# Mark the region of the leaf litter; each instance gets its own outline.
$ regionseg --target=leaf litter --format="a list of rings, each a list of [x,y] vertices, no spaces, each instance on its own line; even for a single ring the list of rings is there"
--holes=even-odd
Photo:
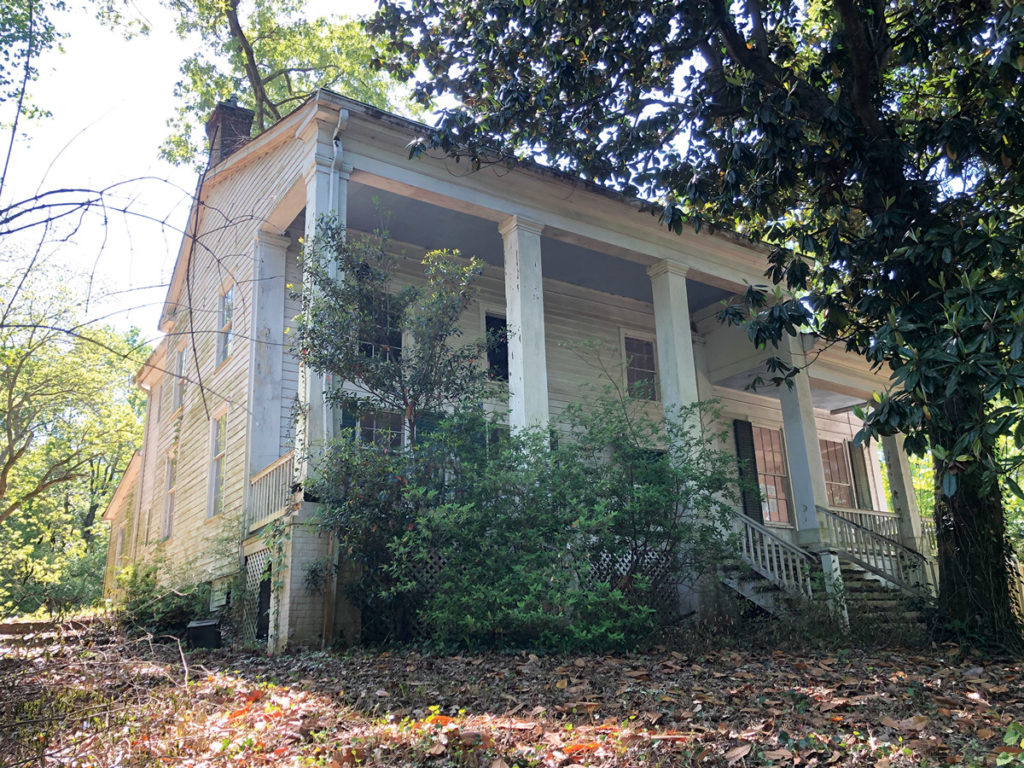
[[[952,645],[906,652],[720,651],[691,656],[667,650],[640,655],[540,656],[529,654],[439,655],[410,650],[348,653],[303,652],[272,657],[252,652],[181,650],[176,642],[131,639],[99,623],[64,627],[33,638],[0,636],[0,765],[147,766],[471,766],[484,768],[660,765],[671,766],[875,766],[988,766],[1015,753],[1002,739],[1012,723],[1024,722],[1024,668],[1018,659],[979,659]]]

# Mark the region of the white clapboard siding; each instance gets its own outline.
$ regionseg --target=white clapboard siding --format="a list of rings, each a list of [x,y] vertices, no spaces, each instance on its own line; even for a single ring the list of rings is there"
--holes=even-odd
[[[178,297],[174,327],[168,336],[167,370],[172,366],[172,353],[183,343],[186,353],[184,406],[176,410],[172,406],[173,377],[165,375],[151,393],[156,407],[150,409],[143,473],[142,506],[146,522],[139,534],[149,552],[158,547],[172,564],[187,565],[209,575],[230,566],[237,555],[237,539],[248,476],[246,462],[246,431],[248,423],[249,336],[252,320],[254,250],[258,233],[301,167],[302,148],[297,140],[281,145],[269,155],[206,188],[200,219],[198,245],[191,251],[187,284]],[[210,519],[211,418],[227,412],[223,513]],[[216,359],[219,324],[219,300],[224,287],[234,284],[232,355],[218,366]],[[166,459],[176,451],[177,463],[172,533],[169,539],[161,541],[166,489]]]

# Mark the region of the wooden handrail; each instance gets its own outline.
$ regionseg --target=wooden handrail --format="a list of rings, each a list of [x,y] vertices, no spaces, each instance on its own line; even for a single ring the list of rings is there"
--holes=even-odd
[[[267,475],[279,467],[292,459],[294,455],[294,449],[276,459],[265,467],[254,474],[250,479],[250,483],[254,484]]]
[[[925,544],[928,548],[928,553],[933,557],[937,555],[937,532],[934,520],[930,518],[921,517],[921,526],[922,538]]]
[[[850,561],[906,591],[917,594],[931,591],[931,585],[936,583],[933,561],[921,554],[904,546],[894,539],[880,534],[843,516],[828,508],[818,506],[817,510],[826,545],[836,550],[840,557]]]
[[[813,597],[812,574],[821,567],[812,554],[789,542],[745,515],[733,511],[734,520],[741,528],[740,553],[744,561],[757,573],[785,591],[803,597],[809,598]]]
[[[873,510],[864,510],[852,508],[836,507],[829,507],[831,512],[858,525],[869,529],[879,535],[898,541],[899,537],[899,515]]]

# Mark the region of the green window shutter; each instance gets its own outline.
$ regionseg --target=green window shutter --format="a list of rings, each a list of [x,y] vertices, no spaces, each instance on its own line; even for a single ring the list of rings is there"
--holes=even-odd
[[[764,524],[763,515],[761,503],[757,489],[757,470],[755,449],[752,426],[750,422],[738,419],[733,421],[737,457],[739,464],[739,477],[743,484],[742,493],[742,506],[744,514],[755,521]]]
[[[874,509],[864,447],[855,446],[852,442],[848,442],[856,500],[858,508],[868,510]]]

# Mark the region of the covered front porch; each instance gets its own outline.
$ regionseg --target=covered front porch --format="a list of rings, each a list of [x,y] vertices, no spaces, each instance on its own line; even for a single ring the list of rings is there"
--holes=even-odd
[[[934,527],[923,523],[918,511],[908,460],[900,434],[860,444],[855,438],[862,425],[854,411],[887,385],[884,375],[872,373],[863,359],[836,348],[828,348],[813,337],[789,338],[780,350],[754,351],[742,329],[723,326],[709,316],[699,321],[705,343],[716,351],[708,369],[715,395],[726,401],[740,400],[745,404],[733,412],[737,455],[755,469],[761,499],[744,499],[743,515],[736,518],[745,557],[761,575],[787,591],[809,594],[812,580],[806,574],[824,572],[826,588],[841,589],[843,564],[867,573],[868,578],[910,595],[933,594],[937,586]],[[752,386],[758,377],[768,378],[764,361],[773,354],[802,369],[792,387]]]
[[[404,138],[396,138],[393,158],[380,148],[393,138],[367,134],[335,112],[308,122],[296,132],[312,145],[308,166],[264,225],[255,247],[257,291],[253,316],[252,414],[249,433],[250,479],[243,536],[251,547],[259,530],[278,517],[301,518],[308,457],[333,436],[335,421],[322,396],[329,383],[301,368],[286,350],[286,329],[295,310],[286,285],[301,287],[298,240],[312,237],[318,215],[333,214],[353,233],[387,230],[391,248],[414,263],[427,249],[454,249],[485,262],[477,305],[466,313],[462,331],[468,339],[484,336],[492,322],[501,322],[508,330],[507,374],[509,427],[545,427],[599,375],[612,375],[621,387],[645,390],[654,407],[670,408],[716,397],[745,438],[730,446],[740,458],[751,458],[763,499],[746,502],[734,518],[746,561],[760,574],[785,590],[807,593],[822,567],[832,590],[841,579],[842,556],[894,586],[911,589],[933,581],[920,553],[924,545],[907,462],[898,437],[882,441],[893,502],[887,504],[876,446],[850,450],[856,429],[851,408],[885,385],[859,357],[816,349],[811,339],[791,339],[781,353],[800,366],[814,359],[792,387],[748,392],[746,386],[761,371],[766,352],[754,349],[741,329],[722,326],[715,316],[724,302],[763,279],[764,253],[737,237],[669,233],[612,194],[546,171],[462,173],[440,161],[405,161]],[[320,613],[297,593],[280,598],[281,644],[333,638],[336,594],[325,595]],[[301,552],[293,541],[286,570],[288,584],[302,584],[301,568],[318,557],[335,557],[326,541],[303,537]],[[586,363],[573,349],[590,342],[612,350],[602,371]],[[295,400],[299,417],[292,430],[287,405]]]

